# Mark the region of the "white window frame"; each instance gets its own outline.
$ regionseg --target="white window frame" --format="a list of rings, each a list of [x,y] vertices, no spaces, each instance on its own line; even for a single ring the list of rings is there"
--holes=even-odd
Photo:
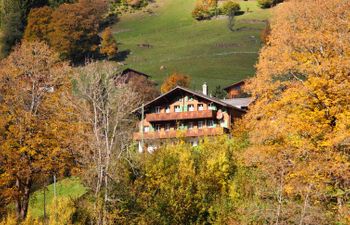
[[[166,113],[170,113],[170,106],[166,106],[165,111]]]
[[[197,124],[198,129],[202,129],[204,126],[204,122],[202,121],[198,121],[198,126]]]
[[[161,113],[161,107],[160,106],[156,106],[155,109],[155,113],[157,113],[157,114]]]
[[[150,131],[150,127],[148,126],[144,126],[144,132],[146,133]]]
[[[195,111],[195,108],[193,104],[189,104],[188,107],[188,111]]]
[[[203,111],[204,109],[204,104],[199,104],[197,105],[198,111]]]
[[[161,131],[161,125],[160,124],[156,124],[155,127],[155,131],[157,131],[157,132]]]
[[[174,108],[174,112],[181,112],[181,106],[179,105],[175,105]]]

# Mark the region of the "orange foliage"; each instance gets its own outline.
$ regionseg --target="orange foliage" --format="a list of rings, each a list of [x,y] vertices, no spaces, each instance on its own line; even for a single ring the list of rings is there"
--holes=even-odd
[[[191,80],[189,76],[178,73],[174,73],[166,78],[161,86],[161,92],[164,93],[168,92],[169,91],[177,86],[188,87],[190,86],[190,82]]]
[[[106,54],[109,58],[112,58],[116,56],[118,50],[117,43],[113,36],[112,31],[110,27],[108,27],[102,32],[101,36],[102,40],[101,43],[100,51],[102,54]]]
[[[341,0],[296,0],[287,2],[277,7],[275,16],[271,22],[271,33],[268,39],[268,44],[262,49],[257,67],[257,76],[250,81],[247,88],[257,100],[246,117],[246,124],[250,132],[250,138],[253,144],[246,154],[247,162],[258,167],[269,175],[268,180],[271,184],[271,195],[276,196],[275,205],[272,209],[273,215],[270,222],[276,223],[283,218],[285,223],[312,224],[328,224],[338,221],[345,221],[346,202],[349,202],[349,195],[345,193],[350,189],[350,163],[349,158],[350,144],[350,41],[350,2]],[[289,201],[299,199],[300,205],[294,208],[284,205]]]
[[[30,195],[33,190],[32,187],[39,184],[47,179],[50,173],[61,174],[73,165],[73,155],[77,149],[76,143],[79,124],[76,119],[74,107],[70,103],[71,83],[69,76],[71,69],[68,64],[60,61],[57,55],[50,50],[46,44],[33,42],[31,43],[25,42],[20,46],[16,47],[9,57],[0,62],[0,91],[1,95],[0,114],[0,165],[0,195],[8,202],[14,200],[18,218],[22,220],[26,217]]]

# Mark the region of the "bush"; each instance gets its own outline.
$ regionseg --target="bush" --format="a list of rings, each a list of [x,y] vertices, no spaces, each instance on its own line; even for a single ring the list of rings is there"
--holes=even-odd
[[[224,5],[223,5],[221,10],[223,14],[227,15],[234,14],[239,11],[240,11],[241,8],[240,7],[239,3],[232,1],[227,1],[229,2],[225,2]]]
[[[258,3],[261,8],[270,8],[274,3],[274,1],[272,0],[258,0]]]
[[[210,11],[208,7],[201,5],[197,5],[193,11],[192,12],[192,17],[197,20],[199,20],[210,19],[213,15]]]

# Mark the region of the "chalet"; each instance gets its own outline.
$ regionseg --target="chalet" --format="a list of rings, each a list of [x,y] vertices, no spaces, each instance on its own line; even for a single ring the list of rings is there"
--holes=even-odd
[[[224,88],[224,90],[228,93],[227,98],[231,99],[233,98],[240,97],[246,94],[243,91],[243,86],[244,86],[246,81],[244,80],[237,82],[230,85]]]
[[[134,111],[140,119],[138,132],[134,132],[133,139],[139,143],[139,151],[146,149],[151,152],[164,143],[179,137],[183,138],[194,146],[198,145],[200,138],[206,136],[213,136],[228,133],[236,119],[241,117],[246,111],[229,103],[219,99],[208,96],[208,88],[206,84],[203,85],[203,93],[199,93],[179,86],[160,96]]]
[[[124,70],[121,73],[116,75],[115,78],[115,82],[120,84],[121,83],[127,84],[132,78],[139,77],[144,77],[149,80],[150,76],[146,74],[135,70],[130,68],[128,68]]]

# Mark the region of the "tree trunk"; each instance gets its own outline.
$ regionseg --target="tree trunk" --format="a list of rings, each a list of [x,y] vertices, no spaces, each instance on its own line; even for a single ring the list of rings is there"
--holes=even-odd
[[[18,196],[16,200],[16,211],[17,219],[18,221],[22,221],[26,218],[28,210],[29,200],[30,194],[31,182],[30,178],[27,178],[25,182],[21,183],[21,182],[17,177],[16,182],[16,187],[18,191]]]

